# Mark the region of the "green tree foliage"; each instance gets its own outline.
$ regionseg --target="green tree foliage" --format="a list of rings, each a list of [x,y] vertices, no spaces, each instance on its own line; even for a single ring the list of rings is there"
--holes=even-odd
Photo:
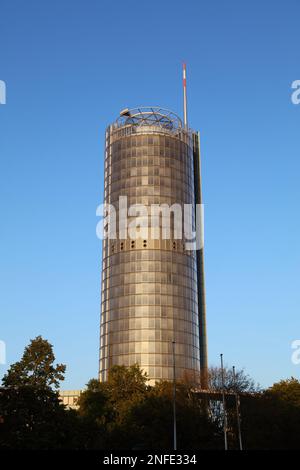
[[[106,417],[108,405],[109,396],[107,388],[104,384],[100,382],[96,379],[92,379],[88,382],[86,390],[80,395],[78,401],[79,411],[79,415],[84,417],[93,419],[99,424],[106,422]]]
[[[245,449],[300,449],[299,434],[300,410],[300,383],[296,379],[292,378],[291,379],[283,380],[264,391],[250,395],[241,394],[241,404],[242,432]]]
[[[94,418],[98,425],[100,434],[106,436],[102,443],[105,448],[116,449],[171,449],[173,445],[173,394],[172,385],[168,382],[162,382],[153,387],[147,386],[147,377],[136,364],[135,365],[128,368],[123,366],[115,366],[111,369],[106,383],[100,383],[95,380],[90,381],[87,389],[81,396],[79,400],[79,415],[90,419]],[[214,425],[210,422],[201,402],[196,397],[190,384],[177,383],[177,414],[178,442],[181,448],[211,448],[220,446],[220,434]]]
[[[249,375],[245,373],[244,369],[236,370],[235,377],[235,381],[234,383],[233,369],[224,366],[224,389],[227,391],[237,391],[240,393],[245,392],[252,393],[259,392],[260,388]],[[208,372],[209,382],[209,388],[214,391],[222,391],[222,371],[220,367],[211,367]]]
[[[52,345],[40,336],[39,336],[29,342],[31,343],[26,347],[23,355],[20,361],[12,364],[6,375],[2,378],[3,385],[7,387],[16,386],[31,385],[35,387],[46,388],[53,387],[57,389],[60,381],[64,380],[64,374],[66,369],[66,365],[60,364],[54,365],[55,358]]]
[[[85,424],[87,428],[95,429],[92,439],[84,439],[88,448],[103,448],[107,433],[107,428],[110,423],[114,421],[115,413],[110,398],[109,391],[106,384],[100,382],[96,379],[91,379],[88,383],[85,391],[79,396],[78,403],[79,408],[78,413],[80,421]]]
[[[127,421],[131,408],[137,403],[143,400],[148,390],[147,383],[148,379],[146,374],[142,372],[138,365],[133,365],[129,367],[121,366],[113,366],[109,372],[108,381],[104,383],[100,383],[97,379],[93,379],[88,383],[87,388],[81,395],[78,402],[80,416],[97,424],[98,428],[98,436],[101,436],[98,441],[98,445],[114,448],[124,448],[124,444],[130,442],[133,430],[127,426]]]
[[[293,377],[289,379],[285,380],[281,380],[280,382],[276,383],[266,391],[266,395],[267,394],[271,396],[276,397],[287,404],[300,408],[300,381]]]
[[[148,379],[147,374],[143,372],[140,368],[138,364],[136,364],[129,367],[121,366],[113,366],[110,370],[108,376],[107,386],[110,391],[112,401],[117,402],[115,403],[125,400],[130,400],[138,398],[142,396],[146,393],[147,389],[147,383]]]
[[[65,366],[61,364],[54,365],[55,358],[52,346],[48,341],[38,335],[26,348],[20,361],[12,365],[3,379],[4,388],[0,388],[0,448],[5,449],[48,449],[53,448],[76,447],[77,414],[67,411],[60,401],[57,393],[54,389],[58,387],[59,381],[64,379]]]
[[[136,444],[138,448],[151,449],[173,449],[173,384],[169,382],[166,381],[157,383],[155,387],[151,388],[143,401],[135,405],[130,411],[129,421],[138,428],[138,432],[139,440]],[[185,449],[203,449],[220,448],[221,444],[221,434],[214,424],[210,421],[206,412],[205,403],[198,398],[193,388],[189,383],[181,382],[176,383],[176,412],[177,438],[178,448]]]
[[[3,380],[5,387],[0,388],[0,449],[97,449],[170,450],[173,445],[173,383],[161,382],[149,387],[147,375],[136,364],[130,367],[114,366],[109,373],[107,382],[101,383],[95,379],[89,381],[87,388],[80,397],[78,412],[66,409],[61,403],[56,389],[63,376],[66,366],[56,365],[52,347],[47,341],[38,336],[26,348],[22,359],[12,366]],[[233,383],[232,371],[225,369],[225,387],[228,392],[238,391],[241,403],[242,436],[245,449],[288,449],[299,448],[300,396],[300,382],[293,378],[277,383],[267,390],[261,391],[244,371],[237,371],[237,388]],[[179,449],[223,449],[221,389],[220,368],[210,369],[211,398],[204,397],[188,380],[176,382],[177,443]],[[228,440],[230,449],[237,449],[237,439],[235,395],[231,393],[225,396],[228,419]]]
[[[77,417],[71,412],[67,412],[58,399],[57,393],[48,388],[38,388],[29,385],[0,389],[0,413],[1,417],[0,432],[0,449],[49,449],[71,447],[75,445],[74,423],[77,423]]]
[[[226,409],[227,423],[227,427],[228,431],[227,436],[230,448],[237,448],[238,443],[237,432],[237,419],[234,393],[242,394],[245,393],[258,393],[260,389],[249,375],[242,369],[237,370],[234,377],[232,368],[224,367],[224,384]],[[219,399],[210,399],[209,404],[210,418],[220,431],[223,429],[224,417],[224,413],[221,393],[223,389],[222,376],[222,371],[220,367],[211,367],[209,370],[209,388],[214,392],[220,392]],[[227,394],[230,391],[231,395]]]
[[[253,397],[241,396],[242,431],[245,449],[285,450],[292,449],[300,449],[299,434],[300,412],[299,407],[267,391]]]

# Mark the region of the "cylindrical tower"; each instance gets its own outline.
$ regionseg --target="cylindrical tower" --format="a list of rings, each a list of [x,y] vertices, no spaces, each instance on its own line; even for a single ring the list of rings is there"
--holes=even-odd
[[[176,367],[176,379],[185,378],[200,383],[199,324],[197,262],[195,251],[186,249],[185,241],[172,232],[168,238],[161,229],[162,218],[158,221],[160,226],[158,238],[149,230],[148,235],[135,239],[124,236],[124,230],[117,223],[116,238],[103,240],[102,292],[99,377],[101,381],[106,381],[109,368],[113,365],[131,365],[137,363],[147,372],[152,384],[157,380],[173,378],[173,362],[172,341],[175,341]],[[188,204],[195,208],[194,165],[194,133],[185,128],[179,118],[171,112],[157,108],[141,108],[133,110],[124,110],[117,121],[106,129],[105,168],[105,203],[113,205],[116,209],[117,219],[120,212],[120,196],[127,196],[127,209],[136,204],[144,205],[150,215],[152,205],[181,205]],[[153,219],[142,214],[146,225],[153,225]],[[195,225],[193,208],[192,218]]]

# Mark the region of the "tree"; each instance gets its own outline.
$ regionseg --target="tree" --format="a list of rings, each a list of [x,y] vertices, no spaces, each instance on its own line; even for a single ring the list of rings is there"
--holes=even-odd
[[[269,390],[253,396],[241,396],[242,433],[243,435],[244,449],[262,449],[267,450],[300,449],[299,435],[300,407],[285,397],[284,393],[282,397],[277,389],[276,394]]]
[[[223,370],[224,378],[224,390],[231,393],[231,395],[225,395],[227,426],[227,437],[230,448],[237,448],[238,442],[237,415],[236,417],[235,397],[232,394],[235,393],[241,394],[246,393],[258,393],[260,389],[259,385],[256,385],[253,379],[242,369],[236,370],[234,379],[233,370],[225,366]],[[209,380],[209,389],[215,392],[220,392],[219,397],[213,398],[209,401],[209,410],[212,421],[221,430],[224,424],[224,409],[221,394],[223,390],[222,371],[221,367],[211,367],[208,374]]]
[[[111,420],[112,408],[110,402],[110,394],[108,388],[105,383],[101,383],[96,379],[91,379],[88,383],[86,388],[81,394],[78,400],[79,411],[78,412],[80,416],[90,419],[94,421],[99,425],[105,424]]]
[[[50,389],[45,388],[41,389],[30,385],[24,385],[22,386],[0,389],[0,413],[2,420],[0,427],[0,449],[38,449],[59,448],[63,446],[65,435],[63,423],[68,414],[59,401],[56,393]]]
[[[70,447],[75,448],[80,447],[79,432],[79,422],[75,413],[66,409],[59,399],[57,388],[60,380],[64,379],[65,366],[61,364],[54,365],[55,358],[52,346],[48,341],[39,336],[26,347],[21,360],[12,365],[3,379],[4,388],[0,388],[0,414],[1,418],[0,431],[0,448],[5,449],[49,449]]]
[[[131,400],[134,398],[142,396],[146,393],[147,389],[147,384],[148,378],[147,373],[143,372],[137,363],[128,367],[114,365],[110,370],[108,376],[107,386],[110,391],[112,401],[119,402],[123,400]]]
[[[103,422],[103,418],[108,416],[112,419],[111,413],[118,414],[124,403],[131,402],[144,396],[148,389],[146,382],[148,381],[147,374],[143,372],[137,364],[128,367],[115,365],[110,369],[107,382],[102,383],[95,379],[90,380],[87,385],[87,388],[81,395],[78,402],[79,408],[79,413],[84,416],[92,416],[98,420]]]
[[[300,408],[300,381],[293,377],[289,378],[291,379],[282,380],[278,383],[274,383],[266,392],[266,394],[276,397],[282,401],[294,406]]]
[[[53,346],[46,340],[39,336],[34,339],[30,343],[25,349],[21,360],[13,364],[4,376],[2,380],[4,386],[8,387],[15,386],[31,385],[36,387],[45,388],[53,388],[58,389],[60,381],[64,380],[64,374],[67,366],[60,364],[54,365],[55,357],[53,351]]]
[[[133,441],[137,448],[150,449],[172,449],[173,445],[173,384],[167,381],[163,381],[158,383],[149,390],[143,401],[136,403],[131,409],[127,421],[127,426],[135,430],[135,441]],[[216,427],[210,420],[202,404],[201,400],[194,391],[193,384],[178,381],[176,387],[177,444],[179,449],[205,449],[220,448],[221,442],[221,434]]]
[[[260,390],[260,386],[254,382],[254,381],[249,375],[245,373],[244,369],[236,370],[235,375],[235,381],[234,383],[233,370],[227,367],[224,367],[224,387],[225,391],[236,391],[239,393],[245,392],[250,393],[255,393]],[[209,389],[216,391],[221,391],[223,387],[222,382],[222,371],[220,367],[210,367],[208,372],[209,382]]]
[[[148,379],[146,374],[142,371],[138,365],[133,365],[129,367],[121,366],[114,366],[110,369],[107,382],[101,383],[95,379],[90,380],[85,391],[81,395],[78,401],[79,409],[79,416],[97,426],[97,443],[94,439],[93,446],[100,448],[128,448],[134,440],[132,433],[133,427],[128,426],[127,419],[130,413],[131,408],[137,403],[143,400],[148,390],[147,383]]]

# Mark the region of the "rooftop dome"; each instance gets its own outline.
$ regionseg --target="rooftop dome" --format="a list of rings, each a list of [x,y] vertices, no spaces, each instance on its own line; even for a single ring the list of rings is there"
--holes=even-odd
[[[126,125],[143,126],[151,126],[160,127],[164,129],[171,130],[181,129],[183,127],[181,119],[177,115],[170,111],[162,108],[156,107],[139,107],[141,108],[130,109],[125,109],[120,112],[120,117],[116,120],[117,127],[128,126]]]

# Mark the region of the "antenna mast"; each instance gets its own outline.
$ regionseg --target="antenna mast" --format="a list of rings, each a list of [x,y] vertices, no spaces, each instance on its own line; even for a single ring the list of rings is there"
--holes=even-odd
[[[187,128],[187,101],[186,84],[186,65],[187,64],[183,63],[183,96],[184,114],[184,126],[186,130]]]

